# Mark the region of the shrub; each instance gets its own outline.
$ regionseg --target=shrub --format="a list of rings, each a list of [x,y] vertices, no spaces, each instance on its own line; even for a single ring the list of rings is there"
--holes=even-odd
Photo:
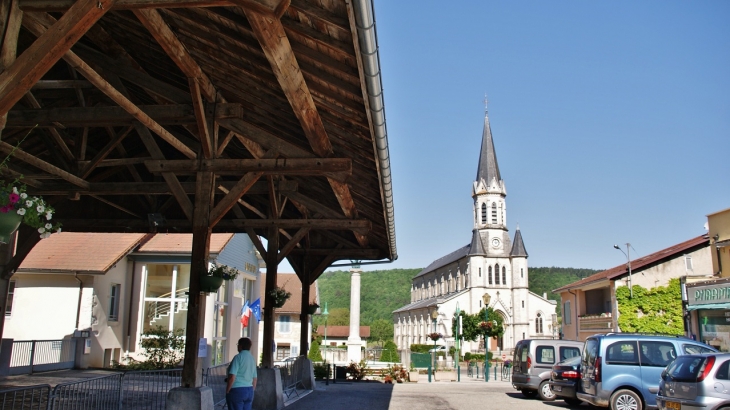
[[[392,380],[395,380],[398,384],[408,380],[408,373],[403,366],[397,365],[388,366],[388,374],[385,376],[387,381],[388,377]]]
[[[365,360],[361,360],[359,364],[351,361],[347,368],[347,371],[350,375],[350,380],[361,380],[365,377],[367,369],[367,365]]]
[[[429,349],[433,349],[433,344],[413,344],[409,346],[412,353],[429,353]]]
[[[397,350],[396,344],[392,341],[387,341],[384,346],[384,349],[381,355],[380,362],[399,362],[400,360]]]
[[[308,358],[314,362],[321,362],[322,360],[319,339],[315,339],[311,344],[311,347],[308,354]]]
[[[183,338],[184,332],[182,329],[178,329],[170,331],[159,326],[155,328],[147,331],[142,334],[142,338],[140,344],[144,350],[143,354],[147,359],[144,361],[139,361],[129,357],[121,359],[126,363],[112,361],[112,367],[116,369],[135,370],[151,370],[173,368],[177,366],[184,357],[184,351],[185,343]]]
[[[314,363],[313,365],[313,369],[314,375],[316,379],[324,379],[328,378],[329,374],[329,371],[328,364],[326,361],[322,363]]]

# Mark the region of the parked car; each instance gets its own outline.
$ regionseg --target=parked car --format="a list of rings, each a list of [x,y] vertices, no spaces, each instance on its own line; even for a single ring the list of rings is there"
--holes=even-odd
[[[534,397],[538,395],[543,400],[550,401],[555,399],[555,395],[550,387],[549,381],[553,365],[570,357],[580,356],[583,346],[582,342],[554,339],[526,339],[518,342],[514,350],[512,374],[512,384],[516,389],[520,390],[525,397]]]
[[[656,407],[656,395],[659,389],[660,376],[666,366],[676,358],[683,355],[717,352],[713,347],[681,336],[665,336],[625,333],[595,334],[586,339],[581,362],[581,391],[576,394],[578,398],[595,406],[637,410]]]
[[[429,353],[434,353],[446,352],[447,350],[446,346],[444,345],[438,345],[433,348],[429,350]]]
[[[657,405],[660,410],[683,410],[704,409],[711,410],[722,409],[726,410],[730,409],[730,358],[730,354],[726,353],[719,354],[713,353],[711,354],[680,356],[667,366],[661,376],[657,398]]]
[[[557,399],[563,399],[568,405],[573,406],[579,405],[583,402],[577,398],[576,393],[580,391],[580,385],[581,381],[580,372],[580,365],[582,358],[578,355],[565,360],[553,366],[551,376],[549,383],[550,387]]]
[[[274,367],[290,367],[294,362],[297,358],[296,356],[292,356],[279,360],[274,361]]]

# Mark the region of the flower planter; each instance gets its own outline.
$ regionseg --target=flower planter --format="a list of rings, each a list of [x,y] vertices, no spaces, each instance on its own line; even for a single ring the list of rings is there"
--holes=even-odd
[[[279,308],[283,307],[286,302],[286,299],[280,300],[274,299],[273,302],[273,307],[275,308]]]
[[[201,291],[204,292],[211,293],[216,292],[220,288],[223,283],[224,279],[222,277],[206,276],[200,276],[200,281]]]
[[[308,311],[309,315],[311,315],[315,314],[317,310],[320,307],[317,305],[309,305],[308,307]]]
[[[8,243],[13,233],[18,229],[20,224],[22,220],[22,216],[17,214],[16,210],[10,210],[9,212],[3,213],[0,212],[0,243]]]

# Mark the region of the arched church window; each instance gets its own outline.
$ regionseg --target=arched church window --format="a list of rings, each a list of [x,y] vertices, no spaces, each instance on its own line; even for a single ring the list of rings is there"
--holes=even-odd
[[[492,224],[496,224],[498,223],[497,216],[497,208],[496,203],[492,203]]]
[[[497,263],[495,266],[495,284],[498,285],[500,284],[499,270],[499,266]]]
[[[482,224],[486,224],[487,222],[487,207],[486,203],[482,203],[481,210],[481,222]]]
[[[493,284],[492,268],[490,265],[488,268],[488,284],[491,285]]]
[[[520,268],[521,278],[524,278],[524,272],[522,267],[521,270]]]
[[[500,210],[501,224],[505,224],[504,218],[505,214],[503,206],[503,204],[500,204]]]
[[[541,314],[542,313],[537,313],[536,322],[536,333],[538,334],[542,334],[543,332],[543,320]]]
[[[502,282],[505,286],[507,284],[506,277],[506,268],[504,265],[502,268]]]
[[[482,271],[480,267],[479,269],[479,272],[478,273],[480,278],[482,275]]]

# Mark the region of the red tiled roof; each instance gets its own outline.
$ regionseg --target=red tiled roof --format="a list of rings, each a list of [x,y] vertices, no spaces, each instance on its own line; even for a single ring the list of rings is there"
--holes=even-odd
[[[350,330],[350,326],[327,326],[327,337],[349,337]],[[361,338],[370,338],[370,326],[360,326],[359,332]],[[315,334],[324,336],[324,332],[325,326],[319,325]]]
[[[276,311],[281,313],[288,312],[300,313],[301,309],[302,283],[297,274],[287,273],[277,273],[277,286],[283,288],[291,293],[291,297],[287,300],[282,308],[277,308]],[[263,309],[265,306],[265,293],[266,273],[261,273],[259,279],[261,299],[261,305]],[[316,290],[316,285],[312,284],[310,287],[310,304],[315,303],[317,299]]]
[[[100,273],[104,273],[133,249],[146,234],[108,233],[92,233],[60,232],[40,241],[32,250],[19,266],[19,271],[72,271]]]
[[[688,250],[701,245],[709,245],[709,240],[706,235],[702,235],[684,242],[677,244],[646,256],[631,260],[632,272],[637,272],[658,262],[675,256],[679,254],[683,254]],[[602,280],[610,280],[620,276],[628,274],[628,269],[625,263],[609,269],[595,274],[588,277],[553,290],[553,292],[559,292],[571,289],[576,289],[588,284]]]
[[[140,247],[137,252],[150,253],[179,253],[188,254],[192,252],[192,234],[156,234],[154,237]],[[212,234],[210,242],[210,253],[220,253],[234,235],[232,234]]]

